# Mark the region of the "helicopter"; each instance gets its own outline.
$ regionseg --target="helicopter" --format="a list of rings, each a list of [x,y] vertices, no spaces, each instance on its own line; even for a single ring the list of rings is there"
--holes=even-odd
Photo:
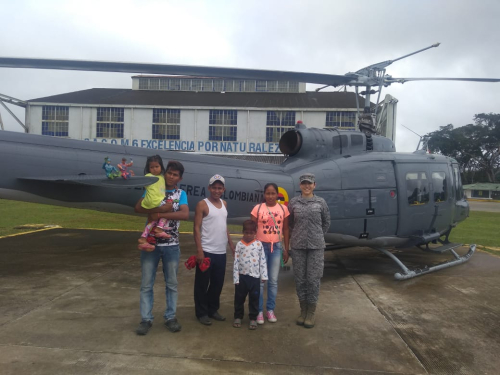
[[[470,78],[394,78],[386,73],[386,68],[394,62],[439,45],[439,43],[393,60],[389,60],[343,75],[196,66],[0,57],[0,67],[79,70],[201,76],[214,76],[224,78],[288,80],[321,84],[328,86],[354,86],[358,95],[358,87],[365,87],[363,113],[358,116],[358,131],[309,128],[299,120],[294,129],[283,134],[278,146],[287,159],[279,165],[252,161],[169,151],[160,152],[163,159],[181,161],[187,169],[179,186],[187,192],[191,216],[198,201],[207,196],[206,185],[214,172],[223,175],[226,180],[226,191],[223,197],[228,203],[228,220],[237,224],[247,219],[253,206],[263,199],[263,184],[272,181],[279,186],[280,203],[285,204],[294,196],[300,194],[298,177],[305,172],[316,174],[316,194],[324,198],[330,208],[331,226],[324,238],[331,248],[357,246],[369,247],[388,255],[402,270],[394,275],[397,280],[408,279],[466,262],[474,253],[476,246],[471,244],[467,253],[461,257],[453,250],[462,245],[449,242],[450,231],[469,216],[469,207],[463,192],[458,163],[450,157],[428,154],[423,148],[411,153],[397,153],[393,141],[378,134],[377,108],[382,88],[392,84],[418,80],[456,80],[500,83],[500,79]],[[101,170],[102,160],[106,157],[116,160],[125,157],[143,166],[151,151],[131,146],[107,144],[21,133],[0,131],[0,159],[15,160],[15,166],[5,162],[0,164],[0,198],[131,213],[133,207],[142,194],[143,187],[155,181],[153,177],[107,180]],[[412,246],[434,253],[450,252],[455,259],[441,264],[410,270],[388,249]],[[371,105],[370,96],[378,93],[377,106]]]

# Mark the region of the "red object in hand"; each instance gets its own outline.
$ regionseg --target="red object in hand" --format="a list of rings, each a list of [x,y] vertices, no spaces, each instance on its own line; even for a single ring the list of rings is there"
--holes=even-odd
[[[206,258],[206,256],[201,264],[199,264],[199,268],[201,272],[205,272],[210,266],[210,258]]]
[[[194,256],[192,256],[188,258],[188,259],[185,263],[186,268],[189,270],[193,269],[196,265],[196,257]]]

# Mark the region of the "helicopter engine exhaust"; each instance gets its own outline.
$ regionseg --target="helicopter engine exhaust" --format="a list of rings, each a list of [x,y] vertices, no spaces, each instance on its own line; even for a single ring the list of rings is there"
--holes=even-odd
[[[296,131],[289,131],[284,133],[279,142],[279,147],[282,153],[286,155],[293,156],[297,154],[300,150],[302,146],[302,137],[300,133]]]

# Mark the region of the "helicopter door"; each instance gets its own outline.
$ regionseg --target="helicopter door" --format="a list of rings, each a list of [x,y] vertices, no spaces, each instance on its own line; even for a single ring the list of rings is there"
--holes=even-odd
[[[431,176],[425,164],[399,163],[396,166],[398,182],[399,195],[399,217],[398,234],[403,236],[419,234],[428,231],[433,218],[434,208],[430,197]]]
[[[448,164],[429,165],[431,182],[431,188],[430,203],[433,204],[435,210],[434,214],[437,214],[433,227],[434,227],[436,231],[441,232],[448,229],[452,221],[453,195],[451,194],[452,188],[450,170]]]

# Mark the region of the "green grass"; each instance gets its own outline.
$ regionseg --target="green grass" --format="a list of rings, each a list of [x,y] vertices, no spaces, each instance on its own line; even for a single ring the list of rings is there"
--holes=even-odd
[[[451,231],[450,239],[452,242],[456,242],[486,246],[496,247],[496,248],[500,247],[500,213],[496,212],[492,212],[470,211],[470,217],[463,222],[458,224],[456,228]]]
[[[27,232],[34,229],[15,229],[15,227],[28,224],[35,224],[58,225],[65,228],[108,229],[133,230],[141,233],[145,225],[146,215],[138,216],[100,212],[92,210],[70,208],[40,204],[30,203],[0,199],[0,237],[8,235]],[[188,221],[181,221],[180,232],[192,232],[193,228],[193,223]],[[240,233],[242,227],[230,225],[229,228],[232,233]]]
[[[66,228],[111,229],[142,231],[145,221],[145,216],[135,216],[119,214],[115,214],[83,209],[78,209],[6,200],[0,199],[0,236],[26,232],[32,229],[15,229],[16,226],[31,224],[44,224],[57,225]],[[457,226],[451,233],[450,240],[456,242],[494,247],[500,247],[500,213],[471,211],[469,218]],[[181,222],[180,232],[192,232],[192,222]],[[240,233],[240,226],[233,225],[229,226],[231,233]]]

